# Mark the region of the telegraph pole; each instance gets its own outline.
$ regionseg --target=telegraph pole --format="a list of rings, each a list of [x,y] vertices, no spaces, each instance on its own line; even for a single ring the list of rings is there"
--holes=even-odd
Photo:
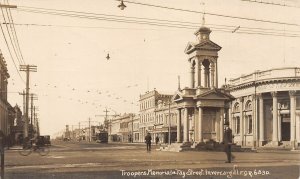
[[[24,90],[23,91],[22,93],[18,92],[20,93],[18,94],[23,96],[23,111],[24,113],[26,109],[25,108],[26,99],[25,96],[26,94]]]
[[[90,117],[88,121],[89,123],[89,142],[91,142],[91,125],[90,124],[91,120]]]
[[[24,138],[28,137],[28,114],[29,106],[28,108],[29,104],[29,76],[30,72],[37,72],[37,66],[33,65],[20,65],[20,71],[25,71],[26,73],[26,106],[25,115],[24,132]]]
[[[79,123],[79,142],[81,139],[81,135],[80,122]]]
[[[104,125],[104,127],[107,131],[109,136],[108,139],[110,141],[112,141],[111,136],[111,118],[109,122],[108,120],[108,116],[110,116],[115,117],[120,115],[114,114],[116,115],[109,115],[106,113],[111,112],[107,110],[107,108],[102,112],[105,112],[105,115],[95,115],[95,117],[98,117],[105,116]]]
[[[169,100],[168,107],[169,112],[168,110],[169,114],[168,113],[169,116],[169,131],[168,142],[170,146],[171,144],[171,120],[170,107],[171,103]]]
[[[133,129],[135,128],[133,126],[134,122],[133,124],[134,120],[134,115],[132,112],[131,119],[131,131],[132,129],[131,136],[131,143],[133,143],[134,135]]]
[[[107,113],[111,111],[106,110],[108,109],[106,108],[104,112],[105,112],[105,121],[108,122],[107,119],[108,121],[107,116],[108,116]],[[107,126],[107,131],[109,127],[110,126]]]
[[[37,122],[37,135],[40,136],[39,123],[38,118],[36,122]]]
[[[33,134],[33,130],[34,120],[33,122],[34,118],[34,113],[35,109],[32,108],[34,108],[33,104],[33,100],[37,100],[37,98],[34,93],[32,93],[30,94],[31,100],[31,116],[30,123],[32,131],[30,131],[31,133],[29,134]]]

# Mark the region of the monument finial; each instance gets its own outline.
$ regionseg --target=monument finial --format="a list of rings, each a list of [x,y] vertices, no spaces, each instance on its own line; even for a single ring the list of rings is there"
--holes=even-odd
[[[180,91],[181,90],[180,85],[180,76],[178,74],[178,91]]]
[[[205,26],[205,2],[202,1],[200,4],[203,5],[202,18],[202,26]]]

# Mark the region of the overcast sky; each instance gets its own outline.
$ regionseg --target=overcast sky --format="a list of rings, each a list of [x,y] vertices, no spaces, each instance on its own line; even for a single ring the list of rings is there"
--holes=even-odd
[[[205,24],[212,29],[211,40],[221,46],[218,63],[219,73],[219,85],[224,84],[224,79],[236,78],[243,74],[248,74],[258,70],[264,70],[281,67],[300,67],[300,2],[293,0],[273,0],[274,3],[287,4],[288,6],[271,5],[237,0],[226,1],[222,0],[211,0],[207,1],[193,0],[153,0],[149,1],[131,0],[135,2],[167,7],[170,9],[125,2],[127,8],[123,11],[118,8],[119,2],[114,0],[74,0],[70,1],[54,0],[11,0],[10,3],[19,7],[11,10],[20,46],[25,63],[37,66],[37,71],[30,74],[30,92],[38,94],[38,100],[34,102],[38,109],[41,130],[41,134],[53,134],[64,129],[65,124],[72,125],[88,125],[87,121],[89,117],[98,123],[103,121],[103,117],[95,117],[95,115],[103,115],[107,106],[110,114],[130,112],[138,112],[138,103],[139,95],[155,88],[159,91],[173,93],[177,90],[177,75],[181,76],[181,87],[188,86],[189,72],[188,56],[183,52],[188,42],[196,42],[194,32],[201,26],[202,18],[202,13],[188,12],[184,10],[201,12],[206,11]],[[2,34],[0,47],[7,62],[10,76],[8,90],[8,100],[14,107],[16,103],[22,107],[22,96],[18,95],[25,87],[14,66]],[[46,14],[51,11],[40,8],[62,10],[67,16]],[[75,11],[85,12],[85,17],[69,17]],[[122,17],[136,17],[129,23],[125,23]],[[177,27],[169,27],[183,22],[188,25]],[[152,23],[157,25],[149,25],[150,19],[157,19]],[[21,76],[25,80],[25,73],[20,71]],[[241,19],[242,18],[256,19],[256,21]],[[105,59],[109,52],[110,60]],[[228,18],[223,16],[238,17],[240,18]],[[285,32],[286,36],[277,36]],[[180,11],[169,8],[183,9]],[[264,35],[270,32],[274,35]],[[5,21],[1,15],[1,22]],[[205,2],[204,7],[200,2]],[[16,57],[15,62],[19,66]],[[3,25],[4,31],[7,26]]]

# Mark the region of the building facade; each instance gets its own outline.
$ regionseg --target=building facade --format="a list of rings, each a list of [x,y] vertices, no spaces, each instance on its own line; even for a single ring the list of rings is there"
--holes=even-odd
[[[8,73],[6,61],[5,61],[3,56],[1,52],[0,55],[0,129],[6,137],[10,133],[9,118],[9,112],[10,106],[7,100],[7,92],[8,78],[10,77]]]
[[[13,116],[14,114],[13,121],[13,125],[11,127],[11,134],[12,132],[11,139],[13,144],[21,144],[23,138],[23,134],[24,128],[22,118],[22,112],[19,106],[17,105],[16,104],[13,110],[14,110]]]
[[[157,135],[161,142],[166,144],[169,139],[169,130],[170,132],[170,137],[171,141],[176,141],[176,134],[177,118],[178,114],[175,105],[172,101],[173,95],[169,94],[163,94],[159,93],[155,88],[153,91],[149,91],[144,94],[140,95],[140,99],[139,101],[140,105],[140,109],[139,113],[140,117],[139,122],[139,132],[140,136],[139,138],[139,142],[144,142],[146,134],[150,132],[153,142]]]
[[[290,145],[292,148],[298,146],[300,139],[300,68],[278,68],[263,71],[259,71],[230,80],[228,86],[230,93],[236,98],[230,104],[230,124],[233,130],[235,137],[235,142],[241,145],[248,146],[267,146]]]
[[[110,120],[109,129],[108,128],[109,141],[114,142],[133,142],[134,131],[134,127],[135,115],[131,113],[127,113],[129,114],[124,114],[120,116],[116,116],[116,117]]]

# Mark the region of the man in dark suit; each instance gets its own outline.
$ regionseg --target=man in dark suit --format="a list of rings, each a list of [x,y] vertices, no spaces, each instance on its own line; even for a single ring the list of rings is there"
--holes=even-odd
[[[150,152],[151,150],[151,141],[152,139],[150,133],[147,133],[146,137],[145,135],[145,142],[147,146],[147,152]]]
[[[231,160],[235,158],[231,153],[231,148],[233,136],[232,133],[232,131],[227,125],[224,132],[224,150],[227,156],[227,160],[226,163],[231,163]]]

